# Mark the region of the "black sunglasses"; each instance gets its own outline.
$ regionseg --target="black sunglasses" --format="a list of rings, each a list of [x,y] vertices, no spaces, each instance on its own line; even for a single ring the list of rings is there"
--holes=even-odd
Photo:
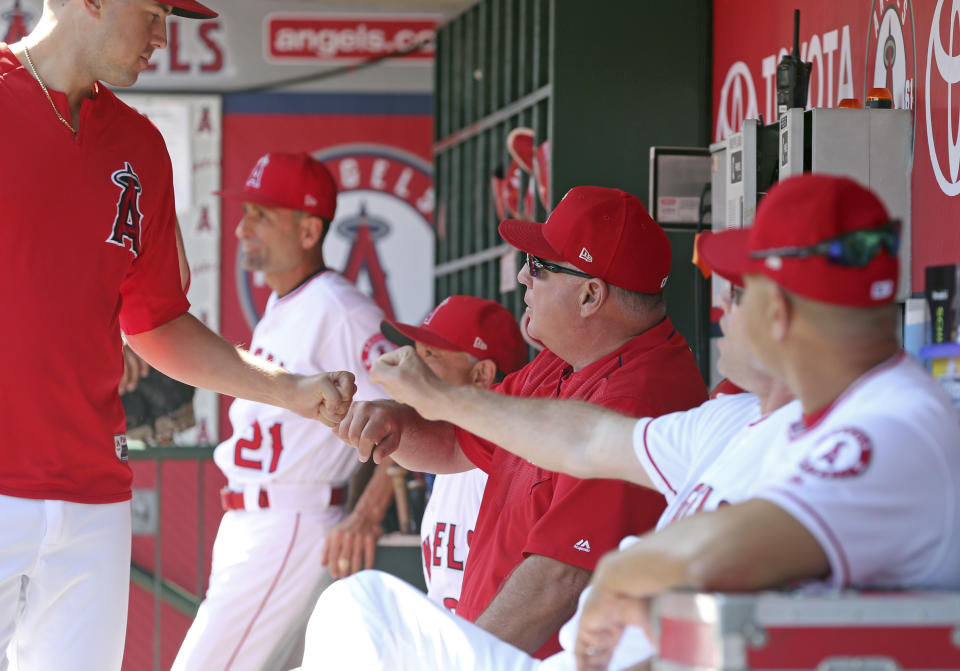
[[[884,247],[891,255],[897,255],[899,249],[901,225],[900,220],[893,220],[877,228],[854,231],[813,245],[775,248],[749,252],[749,258],[792,257],[801,258],[813,255],[825,256],[833,264],[854,267],[863,267],[869,264]]]
[[[588,274],[580,271],[568,268],[552,263],[534,255],[527,253],[526,257],[529,274],[534,278],[540,278],[543,271],[545,270],[549,272],[567,274],[579,277],[588,278],[593,278],[594,276]]]

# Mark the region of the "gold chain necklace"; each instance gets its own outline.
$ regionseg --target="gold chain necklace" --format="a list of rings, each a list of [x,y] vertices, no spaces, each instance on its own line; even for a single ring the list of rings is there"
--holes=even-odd
[[[23,49],[27,59],[28,64],[34,77],[35,77],[59,120],[75,135],[79,132],[62,115],[53,101],[45,83],[39,75],[30,55],[28,48],[24,45]]]

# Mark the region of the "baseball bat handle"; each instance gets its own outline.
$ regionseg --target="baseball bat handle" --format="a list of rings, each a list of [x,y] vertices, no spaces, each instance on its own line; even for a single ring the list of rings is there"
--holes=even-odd
[[[408,471],[402,467],[397,465],[393,465],[388,468],[387,473],[391,477],[396,505],[399,530],[403,533],[410,533],[411,528],[410,507],[406,482],[406,478]]]

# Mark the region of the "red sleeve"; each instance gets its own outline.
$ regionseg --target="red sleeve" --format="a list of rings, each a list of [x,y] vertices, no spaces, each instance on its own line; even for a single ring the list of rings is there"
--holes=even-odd
[[[460,447],[469,460],[477,467],[489,474],[491,470],[494,454],[499,448],[494,444],[471,433],[464,430],[456,426],[456,438]]]
[[[593,571],[601,555],[616,548],[624,536],[645,533],[654,529],[666,505],[664,497],[657,491],[617,480],[599,479],[581,480],[565,474],[558,474],[550,507],[529,532],[524,549],[524,554],[538,554]],[[640,389],[639,394],[614,394],[591,400],[597,404],[632,417],[655,416],[663,412],[664,399]],[[634,384],[629,391],[637,392]],[[626,390],[621,384],[617,391]]]
[[[176,223],[171,168],[166,149],[161,140],[160,151],[164,164],[157,172],[157,191],[151,195],[144,194],[141,199],[151,206],[143,215],[141,248],[138,256],[134,260],[121,286],[122,303],[119,318],[121,328],[125,334],[135,334],[156,328],[183,314],[190,308],[181,284],[175,234]]]
[[[665,499],[657,491],[617,480],[598,479],[582,480],[558,473],[551,506],[530,531],[523,551],[525,555],[537,554],[592,571],[603,554],[617,547],[622,537],[646,533],[654,528],[666,505]]]
[[[501,449],[495,444],[479,437],[456,426],[456,438],[460,447],[469,460],[480,469],[489,474],[495,453]],[[490,387],[491,391],[507,395],[519,395],[526,377],[527,366],[507,376],[500,382]]]

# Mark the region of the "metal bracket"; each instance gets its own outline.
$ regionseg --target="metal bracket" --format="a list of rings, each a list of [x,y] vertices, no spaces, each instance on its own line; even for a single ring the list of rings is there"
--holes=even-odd
[[[131,506],[132,510],[132,531],[134,535],[156,535],[158,531],[158,510],[159,506],[157,493],[155,489],[133,489],[132,494]]]

